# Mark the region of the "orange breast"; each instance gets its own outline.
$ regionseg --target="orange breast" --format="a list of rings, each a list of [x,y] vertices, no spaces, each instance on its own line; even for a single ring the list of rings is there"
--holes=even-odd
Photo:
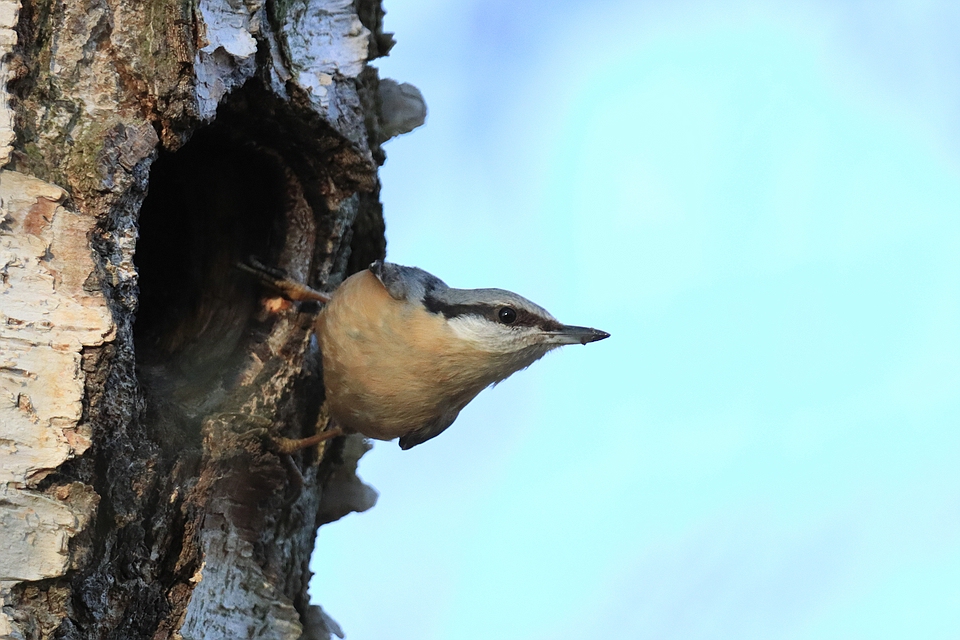
[[[373,438],[389,440],[417,429],[453,408],[457,411],[490,383],[484,380],[481,354],[457,340],[441,315],[429,313],[420,304],[394,300],[374,275],[366,270],[350,277],[339,287],[318,320],[329,412],[339,425]]]

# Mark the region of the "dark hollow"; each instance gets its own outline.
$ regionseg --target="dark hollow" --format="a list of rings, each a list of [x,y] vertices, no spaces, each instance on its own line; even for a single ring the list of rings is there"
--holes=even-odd
[[[138,373],[146,392],[149,415],[178,416],[189,423],[215,408],[219,391],[229,386],[228,378],[242,356],[242,342],[251,324],[260,291],[257,284],[235,266],[252,254],[268,261],[283,244],[284,174],[275,157],[248,144],[234,143],[228,133],[213,127],[200,131],[176,153],[162,152],[151,170],[148,195],[141,208],[135,262],[139,271],[140,302],[135,327]],[[165,409],[175,405],[176,411],[155,411],[161,404]]]

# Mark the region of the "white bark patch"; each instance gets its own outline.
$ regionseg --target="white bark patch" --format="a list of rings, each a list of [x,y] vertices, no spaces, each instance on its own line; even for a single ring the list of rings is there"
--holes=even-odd
[[[0,590],[6,582],[33,581],[62,575],[69,567],[71,560],[68,547],[69,539],[89,523],[93,511],[88,509],[94,502],[82,499],[77,500],[77,492],[63,487],[60,496],[53,496],[31,493],[6,486],[0,486],[0,501],[5,506],[0,512],[0,528],[4,533],[5,545],[0,561]],[[80,489],[87,492],[92,493],[89,489]]]
[[[88,237],[94,221],[69,211],[59,204],[66,195],[60,188],[17,172],[1,171],[0,176],[0,372],[0,484],[26,485],[35,482],[66,460],[87,450],[90,435],[80,423],[85,376],[81,370],[81,353],[84,346],[97,346],[111,339],[115,329],[107,304],[99,289],[89,293],[83,286],[95,269]]]
[[[359,107],[358,100],[338,82],[334,82],[336,77],[355,78],[363,71],[369,52],[371,33],[361,22],[354,8],[354,0],[314,0],[290,7],[280,30],[287,46],[293,76],[298,85],[308,92],[315,109],[335,124],[345,110]]]
[[[90,433],[80,423],[84,385],[81,357],[83,347],[99,345],[112,338],[115,327],[103,295],[85,290],[84,284],[95,270],[89,239],[94,220],[75,214],[60,205],[66,195],[61,188],[13,171],[0,171],[0,530],[4,533],[0,550],[0,603],[15,582],[63,576],[69,566],[68,540],[87,524],[95,511],[95,497],[80,501],[65,488],[62,496],[39,495],[27,488],[68,459],[85,451],[90,443]],[[0,635],[13,632],[12,622],[0,612]]]
[[[50,495],[39,494],[0,484],[0,529],[4,536],[4,543],[0,553],[0,606],[6,606],[12,588],[19,582],[40,580],[63,575],[71,567],[72,559],[69,549],[69,539],[88,526],[93,517],[98,498],[91,488],[79,483],[75,483],[54,489]],[[24,637],[21,630],[0,610],[0,637]]]
[[[0,0],[0,84],[0,142],[0,169],[9,162],[15,136],[14,127],[14,113],[9,104],[9,95],[6,86],[11,77],[11,72],[9,62],[10,56],[17,41],[17,35],[14,29],[17,23],[20,5],[19,0]]]
[[[204,564],[202,572],[195,576],[199,581],[193,592],[180,633],[184,640],[201,640],[205,638],[258,638],[274,640],[298,640],[303,630],[298,613],[291,602],[263,571],[256,561],[253,545],[220,514],[210,513],[205,517],[203,538]]]
[[[262,2],[246,3],[240,0],[200,0],[198,8],[203,23],[205,44],[198,49],[195,65],[196,77],[196,92],[200,116],[205,120],[213,119],[219,102],[231,90],[241,85],[252,76],[256,68],[257,41],[254,36],[260,33],[264,18]]]
[[[290,7],[282,28],[295,68],[301,76],[301,87],[316,84],[325,85],[329,83],[325,78],[337,74],[353,79],[361,73],[367,59],[371,33],[362,24],[354,8],[354,0],[316,0]],[[314,82],[308,82],[308,76],[313,76]]]

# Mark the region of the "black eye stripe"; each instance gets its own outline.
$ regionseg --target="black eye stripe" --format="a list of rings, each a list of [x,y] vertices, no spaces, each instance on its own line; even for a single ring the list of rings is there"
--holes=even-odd
[[[443,314],[447,319],[469,315],[473,315],[485,318],[499,324],[504,324],[499,317],[499,312],[509,305],[469,304],[448,304],[428,295],[422,301],[429,312]],[[537,327],[547,331],[557,331],[563,326],[554,320],[543,318],[524,309],[510,306],[516,313],[516,319],[508,326],[523,327]]]
[[[447,319],[459,316],[472,314],[484,316],[483,311],[490,308],[486,305],[447,304],[427,294],[424,298],[423,302],[428,311],[435,313],[442,313]]]

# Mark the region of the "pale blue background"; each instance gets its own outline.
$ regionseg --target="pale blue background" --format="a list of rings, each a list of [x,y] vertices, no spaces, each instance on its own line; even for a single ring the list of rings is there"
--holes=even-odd
[[[362,461],[359,473],[382,493],[378,507],[320,530],[312,594],[344,627],[350,640],[529,640],[677,638],[960,638],[960,40],[960,4],[953,2],[795,2],[422,0],[388,0],[386,25],[400,41],[380,71],[422,88],[431,110],[427,126],[390,144],[382,178],[390,260],[424,267],[456,287],[500,286],[531,297],[566,322],[600,327],[614,336],[600,344],[565,348],[479,397],[444,435],[408,452],[382,442]]]

